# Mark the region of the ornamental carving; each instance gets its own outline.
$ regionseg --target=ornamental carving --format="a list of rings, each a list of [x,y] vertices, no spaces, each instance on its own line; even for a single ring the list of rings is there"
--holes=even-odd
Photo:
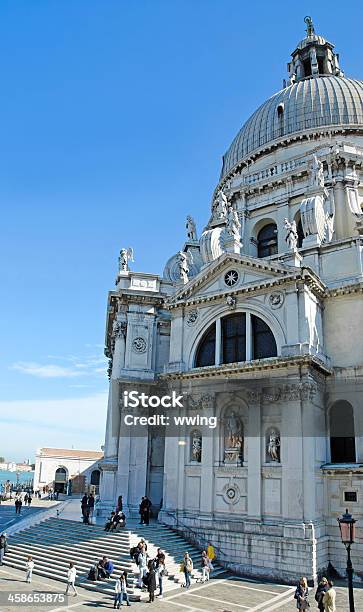
[[[145,339],[141,337],[136,337],[132,342],[132,350],[135,352],[140,354],[146,352],[147,346]]]
[[[229,309],[231,310],[235,309],[237,300],[235,296],[230,296],[229,294],[226,299],[226,303]]]
[[[269,295],[269,303],[271,308],[273,309],[277,309],[281,307],[283,305],[284,301],[284,293],[281,291],[275,291]]]
[[[238,270],[229,270],[224,276],[224,281],[226,285],[230,287],[236,285],[237,281],[238,283],[239,275],[237,271]]]
[[[215,395],[211,394],[205,393],[206,394],[193,395],[195,396],[191,395],[189,397],[189,407],[192,409],[201,409],[205,410],[210,408],[213,406],[214,396]]]
[[[189,312],[187,316],[186,322],[188,326],[191,326],[195,324],[198,318],[198,311],[195,309]]]
[[[239,502],[239,501],[241,497],[241,493],[239,488],[237,484],[233,482],[232,482],[225,485],[222,491],[222,495],[225,502],[229,505],[233,505]]]

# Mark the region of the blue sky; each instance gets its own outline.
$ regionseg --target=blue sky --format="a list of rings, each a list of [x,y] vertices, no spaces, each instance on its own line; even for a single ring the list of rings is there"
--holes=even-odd
[[[340,2],[257,2],[249,4],[235,0],[2,0],[0,7],[0,115],[1,289],[0,416],[2,420],[0,454],[12,459],[32,458],[38,446],[62,446],[98,449],[103,442],[107,395],[106,361],[103,356],[106,292],[113,288],[120,246],[134,246],[135,270],[161,273],[166,259],[183,245],[186,214],[193,213],[200,230],[207,221],[211,195],[219,176],[222,156],[245,119],[268,97],[281,88],[290,53],[304,35],[304,15],[311,14],[317,31],[336,44],[346,75],[363,78],[360,43],[363,6],[354,4],[354,19],[345,20]]]

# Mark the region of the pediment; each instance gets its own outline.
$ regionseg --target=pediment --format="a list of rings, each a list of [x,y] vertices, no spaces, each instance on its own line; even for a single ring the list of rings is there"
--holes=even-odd
[[[171,303],[192,299],[198,297],[206,297],[223,292],[238,290],[251,286],[258,285],[264,282],[293,277],[297,274],[301,274],[301,268],[296,267],[270,261],[237,254],[224,253],[216,260],[206,266],[192,279],[187,284],[183,285],[169,301]],[[234,284],[233,280],[237,275],[237,280]]]

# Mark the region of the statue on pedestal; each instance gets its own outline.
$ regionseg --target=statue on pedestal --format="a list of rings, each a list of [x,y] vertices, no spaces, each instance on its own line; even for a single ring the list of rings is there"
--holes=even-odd
[[[323,163],[318,159],[316,155],[314,155],[312,164],[311,169],[311,187],[319,188],[320,189],[324,189],[325,182],[324,180],[324,176]]]
[[[239,219],[238,214],[233,205],[228,205],[227,220],[226,229],[228,235],[233,237],[239,241],[240,239],[240,235],[241,223]]]
[[[190,252],[186,252],[180,251],[177,256],[177,260],[179,272],[179,277],[181,281],[185,284],[189,282],[189,264],[192,263],[192,257]]]
[[[197,241],[197,236],[196,225],[194,220],[189,214],[187,217],[186,225],[187,233],[187,237],[188,241]]]
[[[130,246],[129,248],[123,248],[120,250],[119,261],[119,273],[129,271],[129,267],[128,262],[130,261],[134,262],[133,254],[133,250]]]
[[[214,204],[213,209],[214,216],[215,216],[220,219],[225,219],[227,214],[228,206],[228,201],[222,189],[218,192],[216,200]]]
[[[291,250],[295,250],[297,249],[298,239],[298,235],[297,230],[296,221],[289,222],[287,218],[285,218],[284,221],[284,227],[286,231],[285,241],[286,241],[289,249]]]
[[[272,461],[277,462],[281,461],[280,460],[280,436],[278,432],[274,430],[273,429],[270,433],[269,438],[267,449],[267,453]]]

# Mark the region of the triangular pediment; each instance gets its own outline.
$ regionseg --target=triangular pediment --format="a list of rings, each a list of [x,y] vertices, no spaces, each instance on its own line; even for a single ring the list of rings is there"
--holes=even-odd
[[[262,282],[274,281],[278,279],[290,278],[295,276],[301,274],[301,268],[284,264],[280,262],[270,261],[237,254],[223,253],[218,259],[207,265],[192,279],[186,284],[179,288],[175,294],[170,298],[169,302],[173,303],[186,300],[199,296],[206,296],[228,291],[239,290],[251,286],[258,285]],[[233,276],[235,279],[234,271],[237,275],[237,282],[233,283]]]

